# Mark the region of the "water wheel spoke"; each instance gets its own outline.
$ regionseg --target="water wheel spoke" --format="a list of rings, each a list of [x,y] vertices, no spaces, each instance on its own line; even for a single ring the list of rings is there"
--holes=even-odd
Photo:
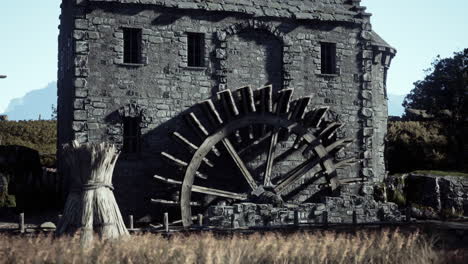
[[[179,133],[177,132],[172,133],[174,140],[182,145],[188,150],[192,153],[196,152],[198,150],[198,146],[197,146],[191,142]]]
[[[354,140],[351,138],[344,138],[337,141],[326,147],[326,151],[329,152],[331,152],[335,150],[339,150],[339,149],[347,147],[351,144],[352,144]]]
[[[268,132],[253,142],[244,148],[239,151],[239,155],[242,155],[250,150],[255,147],[264,142],[268,139],[269,139],[272,134],[272,132],[270,131]]]
[[[213,188],[195,185],[192,185],[192,192],[202,193],[205,194],[217,196],[227,198],[238,200],[247,200],[247,196],[246,194],[242,194],[226,191]],[[162,181],[168,184],[177,185],[182,185],[182,182],[168,178],[163,177],[156,175],[155,174],[154,178],[160,181]]]
[[[203,125],[198,118],[194,113],[191,113],[185,117],[187,122],[192,128],[199,137],[203,140],[209,135],[208,131]]]
[[[354,158],[349,158],[338,162],[335,166],[337,167],[335,168],[343,168],[349,166],[351,166],[357,163],[358,161]]]
[[[177,158],[173,156],[172,155],[165,152],[162,152],[161,154],[166,161],[171,164],[180,168],[183,168],[188,166],[188,163]]]
[[[164,159],[165,160],[170,164],[175,166],[179,169],[185,169],[188,165],[188,163],[177,158],[165,152],[162,152],[161,154]],[[197,171],[196,170],[195,174],[198,178],[205,179],[205,181],[208,177],[202,173]],[[202,161],[209,166],[213,164],[207,164],[206,161]]]
[[[213,188],[206,187],[193,185],[192,187],[192,191],[195,192],[200,193],[217,196],[227,198],[244,201],[248,199],[246,194],[242,194],[226,191]]]
[[[343,125],[337,122],[332,122],[320,133],[319,137],[322,138],[330,139]]]
[[[189,152],[193,153],[197,151],[198,150],[198,146],[197,146],[184,137],[180,134],[176,132],[174,132],[173,135],[174,138],[176,142],[177,142],[186,148]],[[212,168],[214,165],[207,157],[203,158],[203,162],[208,166]]]
[[[255,181],[249,170],[236,151],[234,147],[228,138],[224,138],[222,141],[227,151],[244,177],[248,183],[252,190],[257,190],[258,186]]]
[[[167,200],[161,199],[151,199],[151,202],[155,204],[160,204],[168,206],[179,206],[180,204],[180,202],[178,201]],[[190,202],[190,205],[193,206],[200,206],[202,205],[198,202]]]
[[[275,128],[271,137],[271,139],[267,155],[266,166],[264,176],[264,186],[269,186],[271,183],[271,176],[273,164],[275,157],[275,152],[278,139],[279,130]]]
[[[285,178],[278,184],[277,185],[274,189],[276,193],[280,194],[290,187],[292,185],[298,180],[306,173],[312,170],[314,168],[313,173],[315,173],[321,170],[321,168],[319,164],[321,160],[321,158],[317,157],[315,157],[304,162],[286,174]]]

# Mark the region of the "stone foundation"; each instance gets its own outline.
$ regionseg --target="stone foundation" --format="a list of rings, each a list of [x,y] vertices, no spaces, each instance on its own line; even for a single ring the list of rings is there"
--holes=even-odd
[[[303,204],[296,208],[278,208],[268,204],[240,203],[229,206],[223,205],[211,206],[206,217],[206,224],[212,226],[217,226],[225,228],[262,227],[275,227],[302,224],[340,224],[367,223],[383,221],[402,221],[403,217],[396,204],[377,202],[369,197],[361,196],[345,196],[341,197],[325,197],[323,203],[311,203]]]

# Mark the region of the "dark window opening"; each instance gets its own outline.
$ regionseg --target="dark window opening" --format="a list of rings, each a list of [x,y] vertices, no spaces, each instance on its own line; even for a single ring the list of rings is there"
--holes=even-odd
[[[188,56],[188,66],[197,67],[203,67],[204,65],[203,61],[204,59],[204,34],[198,33],[189,33],[187,34]]]
[[[125,28],[124,30],[123,28],[124,42],[124,63],[141,63],[141,29],[129,28]]]
[[[335,74],[337,73],[336,68],[336,44],[334,43],[321,43],[321,73],[324,74]]]
[[[136,117],[125,117],[123,121],[124,125],[123,136],[123,152],[126,153],[138,153],[140,150],[141,131],[140,130],[140,118]]]

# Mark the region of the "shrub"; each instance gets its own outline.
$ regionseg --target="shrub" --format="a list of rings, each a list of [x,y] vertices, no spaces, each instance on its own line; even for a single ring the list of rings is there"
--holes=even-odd
[[[453,165],[453,161],[448,144],[447,132],[442,124],[435,122],[397,121],[393,122],[389,122],[387,138],[387,151],[386,155],[388,163],[388,170],[392,173],[410,172],[415,170],[424,169],[448,169]]]
[[[57,128],[56,121],[50,120],[40,120],[36,121],[0,121],[0,145],[16,145],[23,146],[37,150],[40,154],[41,162],[43,166],[54,167],[56,162],[55,153],[56,155]]]

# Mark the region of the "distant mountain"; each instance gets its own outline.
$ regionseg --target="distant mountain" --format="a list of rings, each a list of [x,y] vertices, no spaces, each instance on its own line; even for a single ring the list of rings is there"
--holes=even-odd
[[[50,119],[52,112],[52,105],[57,106],[57,82],[51,82],[44,88],[28,92],[27,94],[20,98],[16,98],[11,100],[3,114],[8,115],[9,120],[37,120],[41,115],[41,119]]]
[[[388,94],[388,112],[390,116],[400,116],[404,113],[404,109],[402,105],[403,102],[406,95],[402,95]]]

